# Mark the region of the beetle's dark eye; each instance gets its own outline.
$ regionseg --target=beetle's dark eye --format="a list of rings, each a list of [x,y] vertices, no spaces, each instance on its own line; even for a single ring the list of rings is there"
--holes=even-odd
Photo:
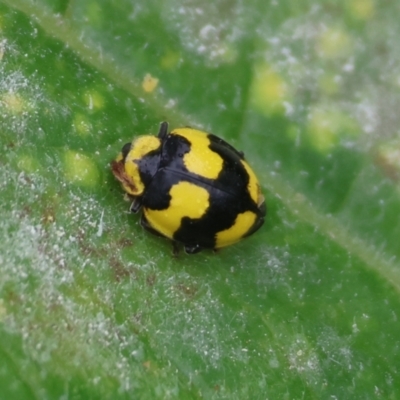
[[[122,148],[121,152],[124,160],[131,149],[131,143],[126,143]]]

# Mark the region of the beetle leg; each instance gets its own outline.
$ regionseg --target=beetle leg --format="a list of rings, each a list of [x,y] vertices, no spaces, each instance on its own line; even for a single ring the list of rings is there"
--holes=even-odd
[[[265,201],[262,196],[263,201],[262,202],[260,206],[259,204],[259,211],[262,216],[265,216],[267,212],[267,209]]]
[[[200,245],[196,244],[192,245],[184,245],[185,252],[188,254],[194,254],[199,252],[203,249]]]
[[[158,135],[158,139],[159,138],[162,140],[167,136],[168,132],[168,122],[165,121],[160,124],[160,126]]]
[[[142,205],[142,201],[141,197],[134,197],[130,207],[130,212],[135,213],[137,213],[141,207]]]
[[[180,251],[179,245],[178,242],[174,241],[172,241],[173,252],[173,256],[176,257],[179,255]]]

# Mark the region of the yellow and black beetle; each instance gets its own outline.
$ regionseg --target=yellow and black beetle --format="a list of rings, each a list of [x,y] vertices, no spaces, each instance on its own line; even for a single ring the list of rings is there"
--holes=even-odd
[[[255,232],[263,225],[266,209],[259,183],[254,173],[244,159],[244,155],[215,135],[191,128],[180,128],[168,133],[168,122],[162,122],[157,136],[139,136],[130,143],[125,144],[117,158],[111,164],[113,173],[133,201],[131,211],[136,213],[142,208],[141,225],[151,232],[183,244],[186,252],[192,254],[205,248],[216,249],[230,245]]]

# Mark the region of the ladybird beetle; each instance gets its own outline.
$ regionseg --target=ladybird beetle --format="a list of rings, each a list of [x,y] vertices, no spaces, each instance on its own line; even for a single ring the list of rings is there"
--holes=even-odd
[[[130,143],[125,144],[117,158],[111,164],[112,172],[133,201],[130,210],[136,213],[142,208],[141,224],[148,231],[170,239],[175,243],[182,243],[186,252],[191,254],[196,253],[205,248],[217,249],[230,245],[255,232],[263,225],[266,209],[265,202],[256,176],[245,160],[243,154],[215,135],[191,128],[178,128],[168,134],[168,122],[162,122],[157,136],[139,136]]]

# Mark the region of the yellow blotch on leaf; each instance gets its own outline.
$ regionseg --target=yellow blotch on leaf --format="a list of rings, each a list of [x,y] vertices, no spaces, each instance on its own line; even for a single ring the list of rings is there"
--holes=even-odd
[[[317,108],[310,112],[307,134],[311,144],[315,149],[321,152],[328,152],[338,144],[341,139],[349,139],[358,135],[359,133],[358,125],[356,123],[351,117],[339,110],[331,109]]]
[[[3,94],[0,98],[0,105],[1,105],[7,109],[7,111],[15,115],[20,114],[21,114],[25,111],[26,111],[27,106],[27,102],[19,95],[15,93],[11,92]]]
[[[369,20],[374,16],[375,12],[375,4],[374,0],[351,0],[347,3],[351,13],[355,18],[363,20]]]
[[[32,173],[38,171],[41,167],[40,163],[38,162],[37,158],[32,157],[32,156],[27,154],[23,154],[18,157],[17,166],[23,171],[28,173]]]
[[[84,93],[84,99],[87,106],[91,111],[93,110],[95,111],[100,110],[104,108],[105,102],[104,98],[102,94],[95,90],[89,90]]]
[[[76,133],[77,133],[81,136],[85,136],[89,134],[92,130],[92,126],[88,119],[85,115],[78,113],[76,113],[73,120],[73,126],[75,129]]]
[[[173,69],[177,67],[181,59],[181,56],[179,52],[173,51],[167,51],[161,59],[160,63],[162,68],[165,69],[169,70]]]
[[[254,105],[258,110],[266,114],[283,113],[284,109],[283,103],[287,99],[288,93],[288,86],[282,76],[280,75],[267,65],[257,66],[255,71],[251,88],[251,98]]]
[[[333,59],[343,57],[349,55],[352,49],[352,40],[349,34],[345,30],[338,28],[329,28],[321,34],[317,43],[317,49],[319,54],[323,57],[329,59]]]
[[[143,90],[147,93],[150,93],[154,91],[158,85],[159,81],[160,80],[154,77],[150,74],[146,74],[142,82],[142,86]]]
[[[72,183],[89,188],[94,187],[98,184],[100,175],[96,163],[89,157],[81,153],[70,150],[67,150],[64,154],[63,160],[64,162],[64,173],[66,180]]]

